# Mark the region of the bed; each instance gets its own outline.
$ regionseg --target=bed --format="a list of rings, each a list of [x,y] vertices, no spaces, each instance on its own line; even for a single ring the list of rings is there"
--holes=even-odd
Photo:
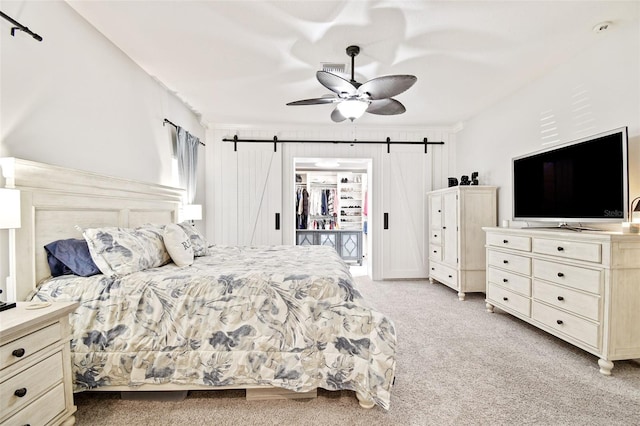
[[[136,182],[11,158],[0,159],[6,186],[21,189],[23,226],[9,235],[13,253],[21,256],[15,267],[15,293],[17,300],[74,301],[81,303],[70,319],[72,331],[71,344],[75,391],[94,390],[136,391],[141,390],[247,389],[247,398],[312,396],[317,388],[354,391],[362,408],[377,405],[388,410],[395,371],[396,338],[392,321],[369,307],[357,288],[346,264],[332,248],[320,246],[282,246],[256,247],[210,246],[196,230],[191,236],[183,223],[187,237],[197,236],[205,246],[189,266],[178,266],[168,258],[124,273],[102,273],[85,277],[66,275],[52,278],[44,246],[54,241],[72,238],[88,240],[89,246],[110,232],[143,230],[158,233],[175,226],[182,190]]]

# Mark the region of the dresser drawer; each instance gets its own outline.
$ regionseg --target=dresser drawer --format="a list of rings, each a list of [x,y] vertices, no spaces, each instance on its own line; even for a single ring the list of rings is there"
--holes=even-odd
[[[442,250],[441,246],[432,244],[430,244],[429,249],[429,259],[435,260],[438,261],[442,261]]]
[[[430,277],[448,286],[457,290],[458,288],[458,282],[457,271],[454,269],[439,263],[431,262],[430,269]]]
[[[488,233],[486,237],[486,243],[491,246],[500,247],[530,252],[531,250],[531,238],[529,237],[505,234],[495,233]]]
[[[65,410],[65,400],[64,385],[61,383],[42,396],[7,420],[6,425],[29,425],[33,426],[40,425],[45,425]]]
[[[520,273],[524,275],[531,275],[531,260],[529,257],[523,256],[491,250],[488,250],[488,265],[511,271]]]
[[[531,295],[531,278],[519,275],[490,266],[487,272],[487,277],[488,281],[509,289],[528,297]]]
[[[3,369],[15,363],[25,359],[32,354],[60,340],[62,335],[61,323],[57,322],[4,345],[0,347],[0,369]]]
[[[576,291],[545,282],[534,280],[533,285],[533,297],[537,300],[543,301],[549,304],[569,311],[588,318],[595,321],[599,321],[600,317],[600,298],[596,295]]]
[[[567,241],[541,238],[533,238],[533,252],[543,254],[552,255],[556,257],[573,259],[599,263],[602,261],[602,248],[601,243]]]
[[[0,412],[5,413],[20,409],[29,404],[40,396],[49,388],[58,382],[62,382],[63,376],[63,359],[62,352],[58,351],[52,355],[1,383],[0,386]],[[25,394],[21,397],[16,395],[16,391],[24,390]]]
[[[532,319],[533,319],[545,325],[566,335],[581,341],[594,348],[600,348],[599,341],[599,325],[571,314],[543,304],[534,300],[532,303]]]
[[[536,278],[597,294],[601,294],[601,284],[603,281],[604,270],[592,269],[553,262],[537,259],[533,259],[533,276]]]
[[[527,317],[530,317],[530,299],[508,290],[490,282],[487,286],[487,299],[489,302],[505,309],[509,309],[517,312]]]
[[[440,228],[431,228],[430,232],[429,241],[434,244],[441,244],[442,242],[442,236],[443,230]]]

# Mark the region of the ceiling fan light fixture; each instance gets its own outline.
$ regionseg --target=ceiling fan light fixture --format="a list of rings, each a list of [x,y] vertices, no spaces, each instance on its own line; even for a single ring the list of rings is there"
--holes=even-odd
[[[346,118],[352,121],[356,119],[361,117],[367,109],[369,105],[368,101],[357,99],[350,99],[338,103],[337,108],[340,113]]]

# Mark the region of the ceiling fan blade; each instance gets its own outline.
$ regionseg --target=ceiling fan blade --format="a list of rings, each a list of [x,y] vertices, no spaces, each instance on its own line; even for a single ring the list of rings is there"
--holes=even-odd
[[[301,105],[309,105],[324,104],[333,103],[337,101],[339,99],[334,96],[330,97],[327,97],[308,99],[291,102],[287,103],[286,105],[292,106]]]
[[[406,110],[402,103],[394,99],[383,99],[372,101],[366,111],[367,112],[372,114],[383,115],[395,115],[404,113]]]
[[[371,100],[379,100],[393,97],[407,90],[417,81],[417,77],[410,75],[392,75],[390,76],[385,76],[372,79],[361,85],[358,89],[358,93],[363,94],[367,94]]]
[[[340,111],[336,108],[332,111],[331,115],[331,119],[335,122],[341,122],[347,119],[340,113]]]
[[[324,71],[317,71],[316,75],[319,82],[328,89],[339,95],[354,95],[357,93],[357,89],[350,81],[343,78],[334,74]]]

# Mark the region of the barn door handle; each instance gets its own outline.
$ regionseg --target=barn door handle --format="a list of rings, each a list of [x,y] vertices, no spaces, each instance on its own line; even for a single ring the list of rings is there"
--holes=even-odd
[[[275,230],[280,230],[280,213],[275,213]]]
[[[384,228],[385,230],[389,229],[389,215],[388,213],[384,213]]]

